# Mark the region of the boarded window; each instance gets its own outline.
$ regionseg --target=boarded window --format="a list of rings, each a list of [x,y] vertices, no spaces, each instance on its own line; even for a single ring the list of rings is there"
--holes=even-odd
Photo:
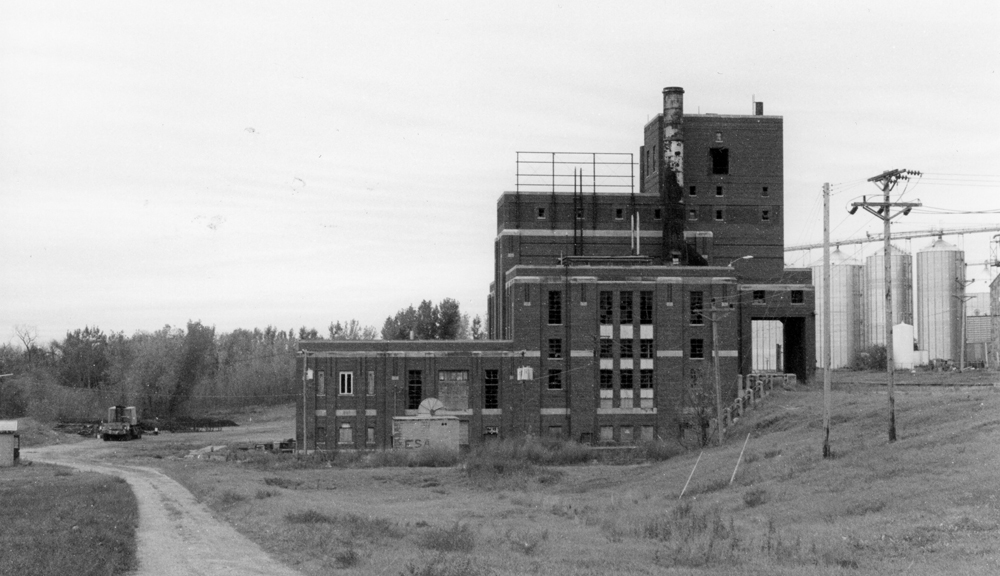
[[[654,427],[650,425],[644,425],[640,427],[640,440],[646,442],[652,442],[655,438]]]
[[[548,324],[553,325],[562,324],[562,295],[561,291],[549,291],[548,296]]]
[[[696,209],[689,209],[688,212],[688,220],[693,221],[697,221],[698,219],[698,210]]]
[[[341,444],[353,444],[353,428],[351,424],[347,423],[340,424],[339,430],[338,443]]]
[[[484,409],[497,409],[500,407],[499,396],[499,371],[494,369],[485,369],[484,388]]]
[[[562,426],[554,425],[548,426],[548,436],[555,438],[561,438],[563,434],[562,430]]]
[[[368,371],[367,376],[367,395],[371,396],[375,395],[375,371]]]
[[[621,426],[619,430],[620,432],[621,442],[625,444],[629,444],[634,443],[634,426]]]
[[[366,431],[366,443],[370,445],[375,443],[375,427],[369,426]]]
[[[600,442],[614,442],[613,430],[613,426],[600,426]]]
[[[422,400],[422,375],[420,370],[408,370],[407,391],[407,409],[416,410]]]
[[[600,324],[608,325],[613,323],[613,294],[609,291],[601,291],[599,296],[600,300],[599,305],[599,320]]]
[[[447,410],[465,410],[469,408],[469,372],[466,370],[440,370],[438,373],[438,398],[444,405]]]

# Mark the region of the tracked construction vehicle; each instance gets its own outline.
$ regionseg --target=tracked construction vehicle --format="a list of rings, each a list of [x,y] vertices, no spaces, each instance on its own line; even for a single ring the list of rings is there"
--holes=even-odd
[[[115,406],[109,407],[106,421],[102,423],[99,432],[100,437],[105,441],[114,440],[125,440],[140,439],[143,434],[137,419],[136,408],[132,406]]]

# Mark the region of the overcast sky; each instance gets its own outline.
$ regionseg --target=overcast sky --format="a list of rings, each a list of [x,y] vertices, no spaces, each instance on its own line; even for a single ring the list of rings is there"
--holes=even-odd
[[[765,113],[784,116],[786,244],[821,241],[821,185],[834,182],[834,239],[881,231],[881,223],[863,212],[847,217],[844,205],[877,189],[863,180],[893,167],[928,173],[903,198],[950,210],[1000,209],[1000,106],[998,2],[709,2],[550,3],[272,2],[0,2],[0,342],[12,336],[15,323],[36,326],[43,342],[88,325],[128,334],[197,320],[223,331],[264,326],[325,328],[331,321],[354,318],[377,327],[402,306],[453,296],[469,314],[485,314],[499,194],[515,186],[515,150],[638,152],[644,123],[661,110],[664,86],[684,86],[686,112],[750,114],[752,98],[764,102]],[[1000,224],[1000,215],[910,214],[895,230]],[[957,239],[971,261],[986,261],[991,233]],[[983,292],[989,275],[981,265],[969,269]],[[822,257],[789,253],[789,264],[802,265]],[[908,244],[914,251],[932,243],[925,238]]]

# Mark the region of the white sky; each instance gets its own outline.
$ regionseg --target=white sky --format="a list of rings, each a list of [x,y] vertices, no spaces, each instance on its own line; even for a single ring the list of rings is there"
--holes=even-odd
[[[273,324],[284,330],[353,318],[380,328],[386,316],[423,299],[456,298],[470,315],[484,314],[491,273],[497,198],[514,185],[516,150],[638,151],[645,122],[660,110],[663,86],[684,86],[686,111],[749,114],[754,95],[768,114],[784,115],[786,244],[821,241],[821,183],[853,183],[894,167],[932,174],[987,175],[985,186],[937,186],[927,179],[905,195],[931,206],[971,210],[1000,209],[999,4],[993,0],[955,3],[651,2],[534,3],[286,2],[0,2],[0,341],[13,335],[14,324],[36,325],[44,342],[86,325],[128,333],[198,320],[224,331]],[[877,192],[867,184],[834,188],[834,239],[881,231],[881,222],[862,212],[849,218],[843,208],[857,195]],[[1000,223],[1000,215],[913,215],[895,230]],[[963,239],[968,260],[985,261],[991,233]],[[978,265],[971,291],[985,291],[988,274]]]

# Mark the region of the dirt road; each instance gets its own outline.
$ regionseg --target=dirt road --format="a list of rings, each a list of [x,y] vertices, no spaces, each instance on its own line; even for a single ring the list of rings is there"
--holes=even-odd
[[[188,490],[167,476],[152,468],[101,462],[101,455],[120,443],[86,442],[50,446],[23,450],[23,457],[27,460],[64,465],[78,469],[122,477],[130,484],[139,502],[138,557],[140,566],[137,576],[240,575],[301,576],[301,574],[273,560],[257,545],[226,524],[215,519],[207,508],[196,500]]]

